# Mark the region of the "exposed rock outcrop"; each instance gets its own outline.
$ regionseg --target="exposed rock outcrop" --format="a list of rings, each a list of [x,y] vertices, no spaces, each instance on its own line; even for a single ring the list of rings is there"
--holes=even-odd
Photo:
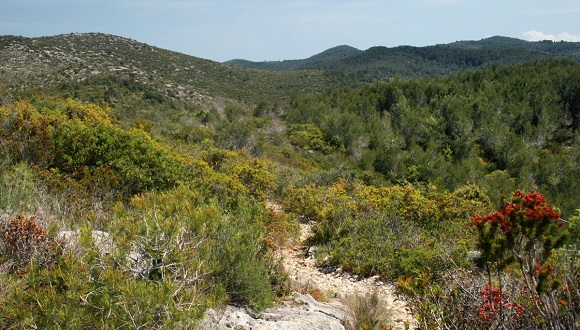
[[[306,329],[335,330],[345,330],[344,322],[350,322],[350,317],[348,312],[344,306],[336,302],[332,303],[327,303],[316,301],[312,296],[298,293],[295,293],[293,299],[286,301],[280,306],[266,309],[261,313],[257,314],[251,311],[240,307],[228,306],[222,311],[212,310],[208,311],[204,320],[200,326],[200,329],[207,330],[224,330],[228,329],[247,330],[302,330]]]
[[[92,230],[91,235],[92,243],[96,246],[100,254],[107,254],[112,252],[116,247],[110,234],[107,232],[96,230]],[[79,240],[82,233],[78,230],[74,231],[62,231],[58,232],[56,236],[56,240],[65,248],[73,250],[77,250],[79,245]]]

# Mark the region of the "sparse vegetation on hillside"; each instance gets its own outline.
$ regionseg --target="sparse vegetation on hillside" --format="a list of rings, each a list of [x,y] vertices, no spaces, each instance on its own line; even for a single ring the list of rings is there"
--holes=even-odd
[[[342,45],[344,46],[339,46],[326,50],[307,59],[301,60],[268,61],[260,62],[253,62],[245,60],[231,60],[224,63],[226,64],[243,68],[278,71],[318,69],[319,66],[329,62],[345,59],[363,52],[350,46]]]
[[[161,49],[121,37],[103,34],[71,34],[51,37],[29,38],[6,36],[0,37],[0,86],[8,91],[39,90],[63,97],[85,98],[87,89],[94,93],[91,101],[97,103],[104,102],[117,103],[126,101],[127,97],[139,99],[153,99],[160,98],[203,105],[210,105],[224,99],[257,104],[261,100],[284,98],[296,93],[321,91],[333,86],[340,86],[350,79],[345,75],[324,73],[319,71],[265,72],[241,69],[171,51]]]

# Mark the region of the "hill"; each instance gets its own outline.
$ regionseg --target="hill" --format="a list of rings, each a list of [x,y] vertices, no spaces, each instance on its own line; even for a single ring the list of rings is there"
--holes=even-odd
[[[292,70],[301,70],[315,68],[319,65],[331,61],[344,59],[363,52],[351,46],[344,45],[331,48],[306,59],[298,60],[270,61],[255,62],[239,59],[231,60],[224,63],[238,67],[277,71]]]
[[[342,85],[341,77],[330,75],[319,71],[297,72],[267,72],[243,69],[159,48],[118,36],[96,33],[88,33],[36,38],[5,36],[0,37],[0,88],[9,90],[38,90],[66,97],[76,97],[83,93],[93,102],[115,102],[129,95],[140,98],[176,100],[201,104],[221,99],[239,100],[249,102],[263,99],[266,94],[268,98],[281,98],[304,90],[319,91],[335,85]]]
[[[11,91],[38,91],[61,97],[73,97],[101,104],[125,102],[129,99],[193,104],[207,108],[213,105],[234,102],[254,104],[264,100],[280,100],[305,91],[320,92],[341,87],[355,87],[369,81],[390,79],[397,76],[411,78],[452,74],[462,70],[488,67],[494,64],[509,65],[551,58],[580,58],[580,43],[560,42],[531,42],[505,37],[493,37],[477,41],[460,41],[448,44],[423,47],[402,46],[393,48],[373,47],[363,51],[346,45],[334,47],[306,59],[298,60],[255,62],[240,60],[229,61],[224,64],[162,49],[122,37],[98,33],[88,33],[36,38],[0,36],[0,89]]]
[[[414,78],[422,76],[435,76],[456,73],[466,69],[475,69],[489,67],[495,64],[506,65],[512,65],[532,61],[565,57],[580,60],[580,43],[568,42],[553,42],[549,41],[533,42],[512,38],[497,36],[475,41],[459,41],[454,43],[422,47],[402,46],[390,48],[377,46],[363,51],[350,50],[338,53],[342,56],[323,56],[328,52],[332,54],[337,54],[335,47],[305,60],[284,61],[276,62],[252,62],[240,60],[225,62],[228,64],[248,68],[272,70],[286,70],[303,69],[347,72],[359,75],[368,80],[385,80],[397,76],[405,78]]]

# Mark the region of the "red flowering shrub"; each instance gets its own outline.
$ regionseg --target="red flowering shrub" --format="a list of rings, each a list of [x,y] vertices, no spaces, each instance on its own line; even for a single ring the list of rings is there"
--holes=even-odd
[[[554,206],[548,203],[543,195],[535,191],[525,194],[518,190],[513,195],[513,200],[505,203],[500,212],[494,212],[485,216],[477,215],[472,218],[472,222],[478,229],[482,229],[486,224],[497,227],[506,235],[511,234],[520,226],[523,228],[544,227],[552,221],[558,228],[563,226],[564,222],[560,220],[560,214],[554,210]]]
[[[528,295],[525,299],[533,315],[541,317],[550,328],[563,329],[573,324],[573,311],[569,311],[566,304],[559,303],[558,293],[561,286],[560,279],[553,272],[553,267],[549,261],[555,250],[564,244],[567,232],[560,215],[541,193],[533,191],[527,193],[517,190],[510,201],[506,201],[500,211],[483,216],[479,215],[472,218],[472,223],[478,231],[479,239],[477,246],[481,254],[476,263],[487,272],[489,285],[480,293],[483,299],[479,317],[487,321],[496,321],[496,316],[500,315],[500,324],[507,315],[515,311],[518,318],[524,310],[523,304],[511,302],[502,290],[503,280],[502,273],[515,263],[519,271],[521,284]],[[491,287],[492,276],[497,276],[498,287]]]

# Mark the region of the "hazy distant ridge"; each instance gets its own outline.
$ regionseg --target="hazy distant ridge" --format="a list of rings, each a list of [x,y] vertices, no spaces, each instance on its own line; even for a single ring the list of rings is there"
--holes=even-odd
[[[496,36],[476,41],[459,41],[451,43],[424,47],[402,46],[389,48],[380,46],[372,47],[364,51],[348,46],[338,46],[303,60],[253,62],[245,60],[233,60],[224,63],[240,67],[267,70],[295,70],[299,69],[339,71],[358,74],[370,79],[386,79],[396,76],[411,78],[421,76],[441,75],[455,73],[465,69],[474,69],[488,67],[494,64],[511,65],[544,59],[565,57],[580,60],[580,42],[554,42],[550,41],[530,42],[514,38]]]

